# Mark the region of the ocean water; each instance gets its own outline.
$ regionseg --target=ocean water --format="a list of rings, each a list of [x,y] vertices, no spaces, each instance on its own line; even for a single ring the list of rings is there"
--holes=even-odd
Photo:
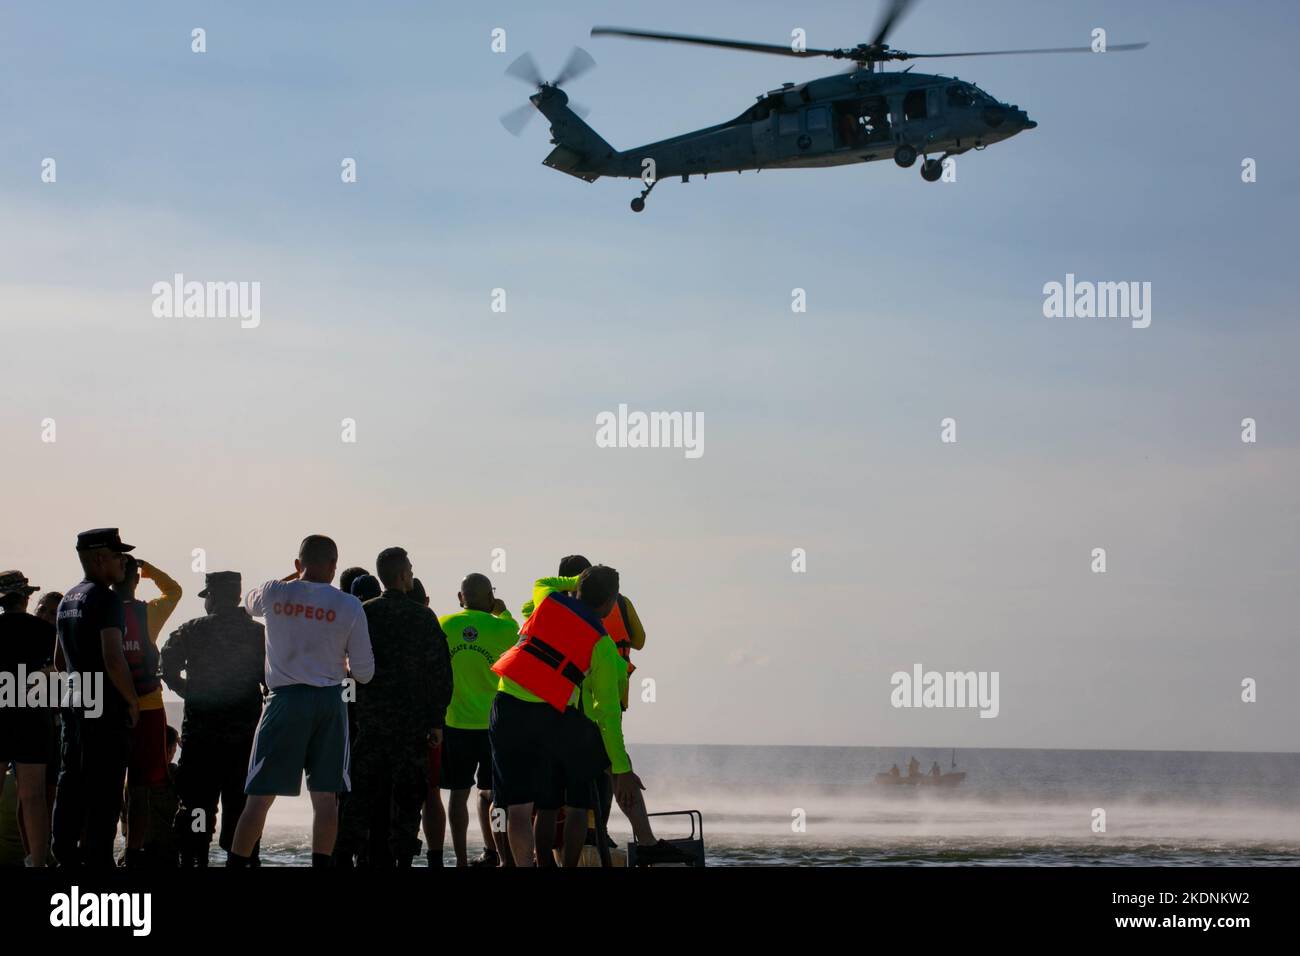
[[[952,751],[921,748],[633,745],[630,750],[651,811],[701,810],[709,865],[854,865],[1300,865],[1300,754],[982,749],[957,751],[954,758],[967,777],[956,789],[877,786],[873,776],[915,755],[926,771],[935,760],[948,772]],[[263,851],[267,864],[307,865],[310,806],[304,798],[278,800],[268,824]],[[658,834],[669,837],[686,833],[680,817],[655,819]],[[616,809],[609,830],[621,844],[631,831]],[[1105,832],[1094,832],[1094,811],[1105,811]],[[482,846],[471,823],[471,856]]]

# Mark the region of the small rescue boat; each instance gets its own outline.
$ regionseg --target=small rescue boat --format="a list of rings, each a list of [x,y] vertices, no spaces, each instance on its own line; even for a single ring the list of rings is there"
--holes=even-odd
[[[956,771],[955,748],[951,756],[951,772],[941,774],[912,772],[906,775],[897,772],[897,764],[893,771],[875,774],[874,781],[876,785],[893,787],[902,786],[942,787],[949,788],[958,786],[966,777],[966,771]],[[938,770],[937,761],[933,769]]]
[[[919,774],[911,776],[899,775],[888,773],[877,773],[874,778],[876,784],[884,786],[925,786],[954,787],[960,784],[966,777],[966,772],[949,772],[938,776],[926,774]]]

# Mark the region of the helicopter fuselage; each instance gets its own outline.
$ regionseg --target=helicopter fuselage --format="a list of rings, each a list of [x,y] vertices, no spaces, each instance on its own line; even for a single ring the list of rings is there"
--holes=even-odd
[[[904,72],[874,72],[864,69],[786,85],[759,97],[756,103],[731,121],[626,150],[613,150],[568,109],[566,95],[554,86],[542,89],[532,101],[551,121],[555,148],[544,163],[590,182],[603,176],[652,180],[735,171],[836,166],[892,158],[907,166],[916,155],[955,155],[999,142],[1037,125],[1020,108],[1000,102],[973,85],[952,77]]]

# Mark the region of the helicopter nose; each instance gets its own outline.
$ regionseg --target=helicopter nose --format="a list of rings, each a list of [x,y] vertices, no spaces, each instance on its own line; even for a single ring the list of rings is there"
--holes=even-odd
[[[1001,104],[997,108],[990,107],[986,112],[985,120],[992,128],[1007,122],[1012,132],[1037,128],[1038,124],[1029,118],[1027,112],[1015,105]],[[996,121],[989,114],[993,113],[995,108],[998,114]]]

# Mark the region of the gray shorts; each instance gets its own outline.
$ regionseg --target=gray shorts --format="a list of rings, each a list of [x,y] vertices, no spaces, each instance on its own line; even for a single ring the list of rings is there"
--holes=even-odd
[[[319,687],[295,684],[275,689],[269,695],[257,728],[244,790],[249,795],[299,795],[303,776],[306,771],[308,790],[312,792],[342,792],[350,790],[350,757],[346,708],[342,686]]]

